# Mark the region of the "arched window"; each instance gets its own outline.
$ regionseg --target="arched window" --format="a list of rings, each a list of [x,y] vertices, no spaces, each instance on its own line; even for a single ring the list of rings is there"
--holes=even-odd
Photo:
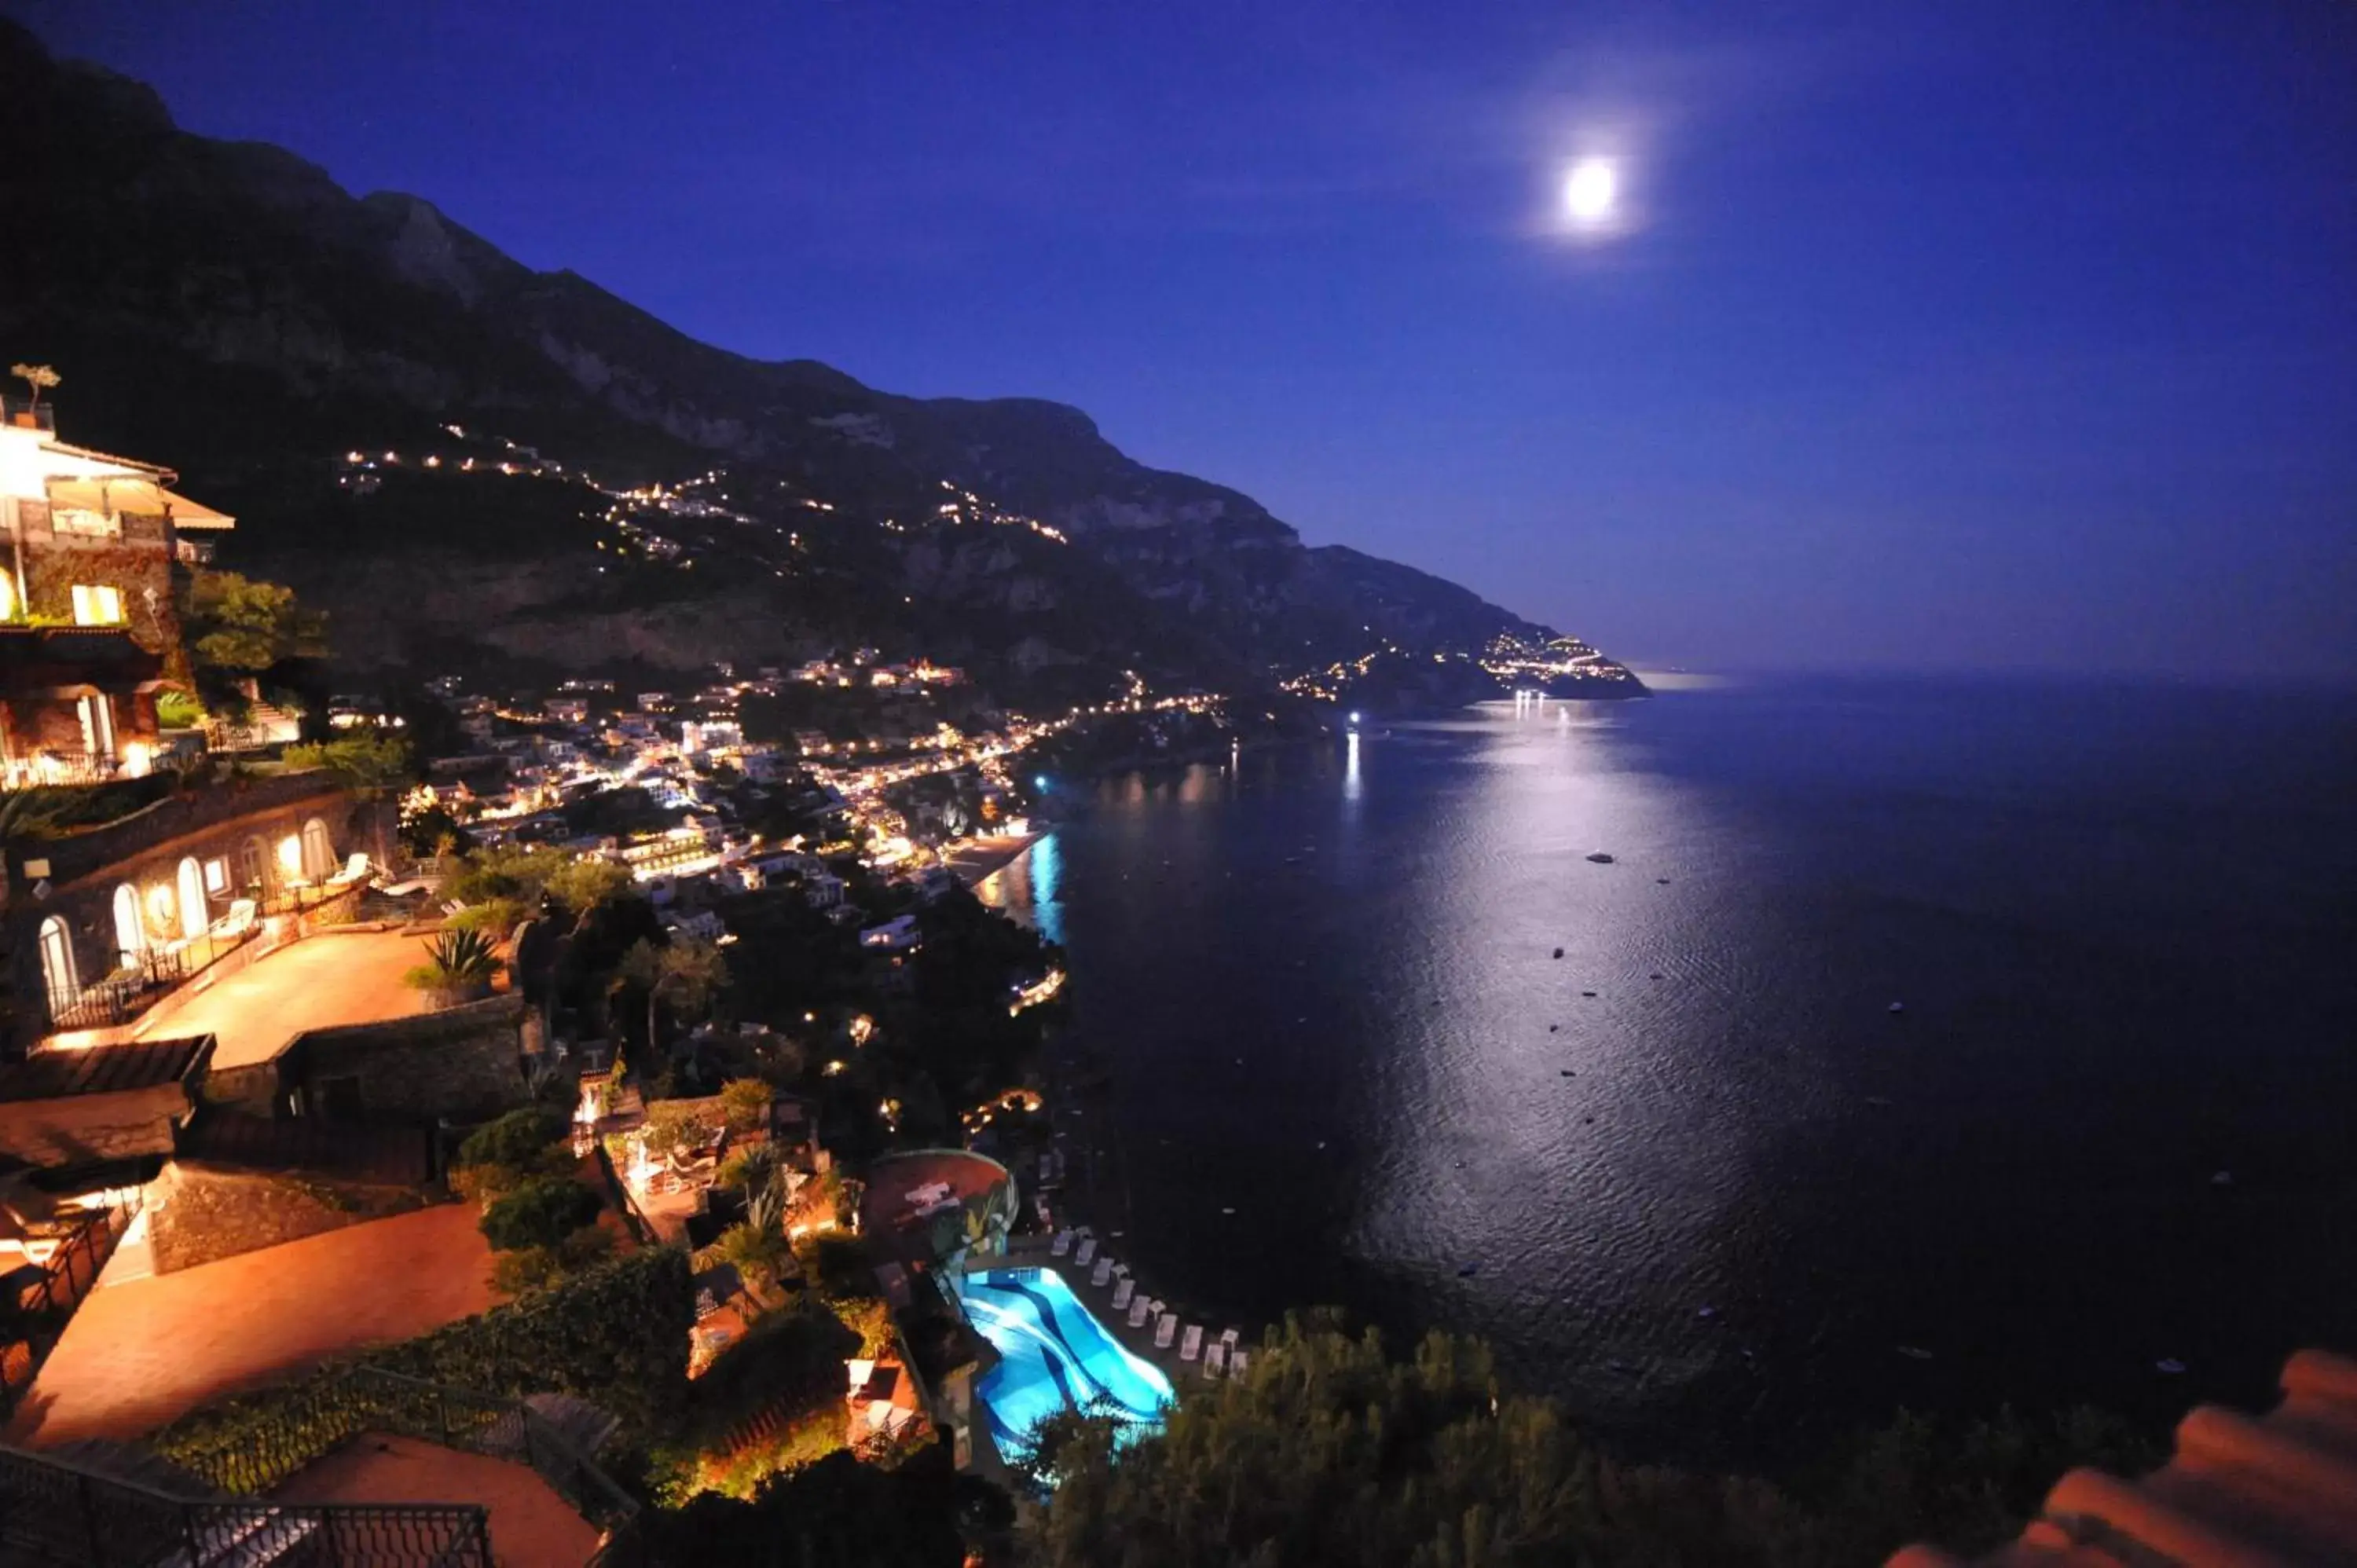
[[[245,891],[258,898],[267,894],[269,883],[269,856],[263,841],[258,837],[249,836],[241,849],[241,885]]]
[[[137,891],[128,883],[118,886],[112,899],[118,967],[129,968],[138,964],[146,948],[146,936]]]
[[[38,943],[44,981],[53,1015],[61,1013],[79,1000],[79,988],[70,940],[63,921],[56,917],[49,917],[39,927]]]
[[[182,937],[191,940],[203,936],[209,923],[209,913],[201,867],[194,857],[183,857],[178,871],[178,900]]]
[[[302,831],[303,867],[307,879],[317,882],[324,879],[335,870],[334,854],[326,826],[320,819],[315,817],[306,822]]]

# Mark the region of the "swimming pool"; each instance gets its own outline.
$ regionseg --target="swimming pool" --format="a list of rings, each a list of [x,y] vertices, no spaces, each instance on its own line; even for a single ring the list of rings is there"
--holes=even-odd
[[[1163,1407],[1174,1399],[1173,1387],[1160,1369],[1119,1345],[1052,1268],[991,1270],[963,1276],[959,1287],[969,1322],[997,1350],[1002,1359],[976,1385],[993,1437],[1003,1454],[1021,1448],[1037,1423],[1064,1408],[1102,1409],[1113,1414],[1131,1432],[1158,1423]]]

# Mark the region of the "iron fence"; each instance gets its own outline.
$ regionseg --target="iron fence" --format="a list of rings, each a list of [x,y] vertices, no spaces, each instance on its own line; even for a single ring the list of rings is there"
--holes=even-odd
[[[228,1563],[323,1564],[339,1568],[493,1568],[486,1509],[474,1505],[278,1504],[235,1500],[177,1498],[134,1482],[14,1449],[0,1448],[0,1561],[30,1568],[194,1568]]]
[[[144,1190],[135,1186],[111,1194],[107,1204],[76,1225],[44,1267],[40,1278],[19,1288],[14,1300],[0,1301],[0,1418],[12,1412],[78,1308],[141,1208]]]

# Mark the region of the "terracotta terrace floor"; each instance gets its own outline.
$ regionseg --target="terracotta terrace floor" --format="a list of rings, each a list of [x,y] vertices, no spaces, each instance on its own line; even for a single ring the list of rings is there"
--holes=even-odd
[[[383,1021],[429,1011],[426,994],[402,983],[406,972],[425,961],[425,940],[414,931],[326,933],[292,943],[200,990],[184,992],[158,1004],[141,1022],[136,1037],[149,1040],[211,1034],[217,1041],[211,1066],[216,1070],[265,1062],[277,1055],[295,1036],[313,1029]]]
[[[493,1305],[490,1255],[471,1205],[451,1204],[358,1225],[168,1274],[110,1283],[112,1269],[78,1311],[7,1430],[8,1440],[38,1447],[89,1437],[135,1439],[223,1394],[285,1377],[324,1359],[413,1337]]]

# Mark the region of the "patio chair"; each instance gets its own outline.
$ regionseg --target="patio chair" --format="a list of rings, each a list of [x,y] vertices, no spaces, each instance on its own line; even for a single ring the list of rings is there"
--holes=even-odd
[[[1175,1314],[1164,1313],[1158,1321],[1153,1346],[1158,1350],[1166,1350],[1171,1348],[1177,1333],[1178,1319]]]
[[[1222,1342],[1213,1341],[1206,1348],[1202,1359],[1202,1373],[1206,1380],[1215,1380],[1221,1376],[1224,1369],[1227,1348]]]
[[[1130,1303],[1127,1325],[1133,1329],[1141,1329],[1153,1310],[1154,1303],[1147,1298],[1138,1297]]]
[[[1114,1260],[1108,1256],[1098,1256],[1089,1280],[1092,1287],[1103,1288],[1110,1282]]]
[[[356,851],[350,856],[342,868],[326,879],[324,886],[328,891],[339,891],[366,878],[371,871],[370,859],[366,853]]]
[[[1203,1326],[1198,1324],[1188,1324],[1180,1342],[1179,1358],[1182,1362],[1194,1361],[1200,1354],[1203,1339]]]
[[[1239,1348],[1241,1330],[1234,1326],[1230,1326],[1223,1331],[1220,1337],[1220,1342],[1232,1353]]]
[[[254,899],[240,898],[231,902],[227,911],[208,929],[207,935],[218,941],[235,941],[249,934],[255,925],[258,914],[258,905]]]
[[[1249,1361],[1248,1351],[1239,1348],[1231,1354],[1229,1364],[1229,1374],[1231,1378],[1241,1378],[1247,1371]]]
[[[1096,1240],[1092,1236],[1083,1236],[1072,1258],[1076,1265],[1084,1267],[1090,1265],[1095,1257],[1096,1248]]]
[[[1061,1258],[1067,1256],[1071,1252],[1075,1234],[1068,1229],[1058,1231],[1055,1235],[1050,1247],[1051,1257]]]
[[[1123,1278],[1115,1283],[1111,1300],[1111,1306],[1116,1312],[1129,1308],[1135,1293],[1135,1283],[1130,1279]]]

